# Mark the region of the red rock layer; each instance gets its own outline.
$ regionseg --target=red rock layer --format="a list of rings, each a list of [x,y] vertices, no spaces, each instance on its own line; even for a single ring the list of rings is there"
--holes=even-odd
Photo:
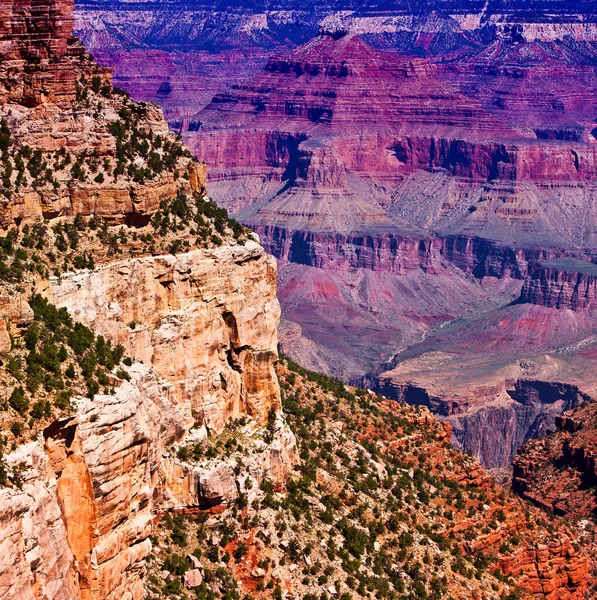
[[[570,261],[565,259],[559,262],[557,260],[535,265],[521,292],[521,301],[559,309],[588,310],[597,307],[597,266],[590,262]]]
[[[256,223],[252,226],[258,232],[267,251],[284,263],[295,263],[325,269],[339,270],[362,269],[398,274],[420,269],[428,273],[440,272],[442,264],[448,263],[480,279],[487,277],[521,279],[526,281],[530,273],[534,273],[539,261],[554,259],[562,254],[562,250],[522,247],[516,248],[487,239],[464,236],[425,236],[411,232],[384,232],[365,234],[349,234],[324,232],[294,231],[280,227],[260,225]],[[577,262],[582,265],[592,266],[590,262]]]
[[[67,40],[72,35],[73,23],[73,4],[67,0],[57,0],[41,3],[28,0],[3,0],[0,4],[0,60],[22,59],[27,60],[55,57],[62,58],[67,52]]]
[[[72,36],[73,24],[73,3],[67,0],[56,0],[51,2],[37,3],[29,1],[5,0],[0,4],[0,105],[10,101],[29,106],[35,106],[47,102],[55,102],[63,106],[68,104],[75,97],[75,82],[77,77],[75,61],[86,61],[84,50]],[[96,66],[94,71],[102,77],[106,77],[106,71]]]
[[[575,410],[565,413],[556,419],[556,431],[543,438],[529,441],[525,444],[514,462],[513,481],[513,489],[523,497],[559,515],[568,515],[576,518],[593,519],[597,510],[597,497],[595,493],[595,486],[597,482],[597,406],[593,403],[588,403]]]

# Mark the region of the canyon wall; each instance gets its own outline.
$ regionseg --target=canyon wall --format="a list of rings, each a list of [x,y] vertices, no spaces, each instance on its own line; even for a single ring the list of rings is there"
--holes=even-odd
[[[535,265],[521,291],[520,302],[527,302],[560,309],[583,310],[589,310],[594,309],[597,298],[597,268],[593,263],[576,261],[567,262],[564,258],[559,264],[557,260]]]
[[[253,228],[258,232],[266,250],[284,264],[293,263],[333,270],[367,269],[392,273],[398,275],[419,269],[428,273],[438,272],[443,261],[480,280],[485,277],[508,278],[523,280],[539,277],[536,266],[542,261],[557,258],[565,252],[561,249],[523,246],[517,247],[479,237],[459,235],[444,236],[394,232],[354,233],[350,234],[297,230],[290,230],[282,227],[257,225]],[[577,267],[592,266],[587,262],[578,261]],[[530,301],[525,287],[523,301]]]
[[[74,2],[11,2],[0,2],[0,137],[3,169],[0,184],[0,226],[3,236],[0,317],[2,388],[0,460],[0,596],[8,600],[139,600],[145,596],[147,564],[156,517],[166,511],[230,505],[239,498],[248,475],[257,487],[265,478],[282,487],[298,460],[294,436],[284,421],[275,371],[280,310],[276,295],[276,265],[248,231],[231,221],[205,198],[206,167],[197,163],[169,130],[158,106],[138,103],[112,86],[109,72],[95,62],[72,34]],[[242,464],[221,457],[192,460],[182,451],[241,425],[249,443]],[[48,343],[61,342],[49,352],[52,362],[65,352],[70,364],[53,364],[54,380],[30,377],[37,354],[24,348],[41,329]],[[88,341],[76,353],[61,328],[74,327]],[[65,309],[48,330],[39,311],[56,310],[55,305]],[[19,260],[31,254],[38,268],[20,269]],[[20,392],[24,402],[12,406],[7,399]],[[154,224],[158,216],[164,219],[163,229]]]
[[[498,381],[482,381],[468,382],[467,396],[461,388],[451,393],[443,393],[429,385],[406,383],[386,372],[377,381],[369,383],[387,397],[416,406],[426,406],[452,427],[453,441],[457,446],[479,458],[486,469],[498,469],[510,465],[525,442],[554,430],[560,413],[575,408],[592,399],[575,385],[525,379]]]
[[[144,595],[145,560],[151,549],[150,535],[156,513],[168,509],[231,502],[237,498],[243,470],[222,489],[220,464],[216,459],[196,467],[176,458],[176,447],[221,432],[226,424],[242,417],[249,420],[252,433],[273,423],[273,438],[256,454],[247,456],[245,466],[258,481],[266,476],[276,484],[285,481],[297,459],[294,437],[281,418],[279,387],[273,366],[277,356],[276,337],[279,309],[275,294],[275,264],[254,241],[243,245],[171,256],[148,257],[119,262],[51,281],[46,294],[115,343],[122,343],[135,361],[129,371],[130,381],[123,381],[112,395],[96,395],[94,399],[77,398],[73,415],[47,426],[42,437],[8,455],[5,461],[23,472],[22,489],[0,489],[1,540],[0,589],[3,598],[141,599]]]
[[[279,391],[273,366],[277,356],[276,328],[280,317],[280,308],[275,294],[276,264],[255,241],[242,246],[228,246],[212,250],[198,250],[174,256],[148,257],[112,263],[92,271],[73,274],[50,280],[49,297],[55,305],[67,308],[73,317],[114,342],[123,344],[128,354],[150,366],[157,375],[171,384],[171,398],[185,410],[188,427],[200,421],[212,432],[220,432],[227,422],[246,414],[263,426],[271,413],[280,410]]]

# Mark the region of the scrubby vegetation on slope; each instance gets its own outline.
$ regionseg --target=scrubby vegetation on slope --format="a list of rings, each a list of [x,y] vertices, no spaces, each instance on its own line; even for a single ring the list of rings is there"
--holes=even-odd
[[[73,114],[82,120],[87,116],[94,120],[94,131],[88,147],[69,149],[68,139],[58,150],[36,147],[34,141],[27,143],[28,134],[13,135],[9,126],[9,118],[1,118],[0,123],[0,195],[10,200],[13,194],[28,188],[46,194],[56,194],[72,182],[95,184],[121,184],[125,182],[141,184],[155,180],[165,173],[172,174],[175,178],[188,176],[186,169],[194,160],[188,150],[174,134],[159,135],[154,133],[152,123],[148,121],[149,105],[136,102],[118,88],[113,88],[108,78],[97,75],[89,77],[84,72],[78,81],[76,95],[72,105]]]
[[[266,479],[258,489],[245,490],[235,505],[204,511],[197,510],[163,516],[156,535],[152,569],[147,588],[151,598],[281,598],[285,596],[310,600],[365,598],[413,599],[463,598],[522,598],[533,586],[533,564],[524,566],[529,549],[567,537],[539,513],[494,483],[471,457],[456,452],[450,444],[450,428],[437,422],[426,409],[397,404],[360,390],[346,388],[342,382],[301,369],[287,358],[279,366],[286,416],[299,441],[301,464],[285,489],[275,489]],[[225,437],[206,440],[185,451],[184,459],[230,455],[240,443],[229,430]],[[553,572],[565,568],[555,555],[542,568],[549,577],[550,562],[558,563]],[[195,581],[198,564],[202,582],[194,588],[184,584]],[[519,577],[522,568],[530,577]]]
[[[128,227],[124,225],[111,225],[107,219],[93,217],[87,218],[77,215],[75,219],[59,221],[46,221],[11,229],[6,235],[0,238],[0,281],[18,285],[39,277],[58,276],[62,273],[79,269],[92,269],[97,265],[120,258],[183,252],[196,248],[209,248],[231,243],[244,244],[250,233],[235,220],[229,218],[225,210],[218,207],[204,196],[197,195],[193,198],[180,194],[171,201],[164,201],[149,223],[143,227]]]
[[[2,355],[0,370],[3,392],[0,398],[0,485],[19,485],[18,473],[8,473],[2,459],[3,452],[15,449],[18,444],[36,438],[41,430],[55,420],[72,414],[71,401],[78,396],[93,398],[95,394],[102,393],[110,394],[122,381],[130,378],[125,367],[132,365],[130,357],[124,356],[124,348],[120,345],[114,345],[102,336],[97,336],[87,327],[73,320],[65,308],[58,309],[41,296],[34,293],[29,302],[33,313],[19,332],[20,337],[10,337],[10,349]]]

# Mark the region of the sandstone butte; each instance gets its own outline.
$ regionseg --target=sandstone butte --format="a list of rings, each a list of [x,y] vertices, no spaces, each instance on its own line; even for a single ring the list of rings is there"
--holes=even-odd
[[[72,36],[72,2],[0,3],[0,106],[3,166],[1,223],[3,229],[0,346],[3,355],[2,456],[0,463],[0,593],[6,599],[137,600],[147,595],[151,534],[160,515],[206,508],[232,515],[249,486],[283,490],[299,460],[296,438],[282,414],[280,388],[275,370],[279,308],[275,293],[276,265],[252,235],[204,199],[205,171],[168,131],[158,107],[139,104],[112,88],[109,72],[99,67]],[[522,593],[544,598],[574,600],[582,598],[590,584],[588,556],[572,547],[573,533],[558,524],[549,535],[541,524],[537,532],[525,531],[525,545],[496,564],[504,578],[513,575],[512,584],[493,580],[492,592],[521,585]],[[479,465],[449,448],[450,427],[438,425],[428,413],[416,411],[404,421],[408,431],[438,430],[434,453],[448,452],[465,466],[454,475],[465,485],[494,489]],[[193,462],[192,454],[206,439],[223,440],[229,431],[241,431],[244,438],[236,461],[208,456]],[[492,548],[514,530],[524,510],[520,508],[496,536],[463,543],[461,551],[472,553]],[[64,374],[76,392],[66,398],[59,359],[69,365]],[[465,598],[467,584],[460,579],[457,596]],[[199,568],[187,583],[202,579]],[[339,397],[350,402],[354,392]]]

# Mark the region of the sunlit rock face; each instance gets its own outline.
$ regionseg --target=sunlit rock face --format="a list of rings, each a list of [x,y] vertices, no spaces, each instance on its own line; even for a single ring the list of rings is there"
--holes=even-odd
[[[146,568],[145,560],[151,549],[150,535],[156,513],[171,508],[198,507],[208,500],[213,504],[234,501],[238,494],[237,477],[231,470],[227,488],[215,476],[223,467],[218,462],[206,469],[189,469],[166,450],[174,442],[184,440],[188,430],[183,409],[171,395],[171,385],[142,363],[136,363],[130,368],[131,381],[123,383],[113,394],[78,400],[75,414],[48,427],[40,440],[21,447],[7,458],[8,465],[19,465],[23,472],[22,490],[1,489],[0,494],[1,549],[0,586],[4,598],[69,598],[75,600],[130,598],[143,599]],[[253,474],[260,481],[266,476],[276,483],[284,483],[297,459],[295,438],[281,420],[269,449],[264,453],[247,458]]]
[[[189,427],[199,420],[212,431],[219,432],[230,419],[247,414],[263,426],[271,412],[279,411],[279,390],[273,366],[277,356],[276,328],[279,320],[279,305],[275,295],[276,266],[274,262],[255,241],[242,246],[228,246],[208,251],[198,250],[175,256],[149,257],[117,262],[90,272],[71,275],[52,281],[49,289],[51,300],[59,306],[65,306],[73,316],[116,343],[122,343],[132,357],[140,359],[171,385],[170,396],[185,412]]]

